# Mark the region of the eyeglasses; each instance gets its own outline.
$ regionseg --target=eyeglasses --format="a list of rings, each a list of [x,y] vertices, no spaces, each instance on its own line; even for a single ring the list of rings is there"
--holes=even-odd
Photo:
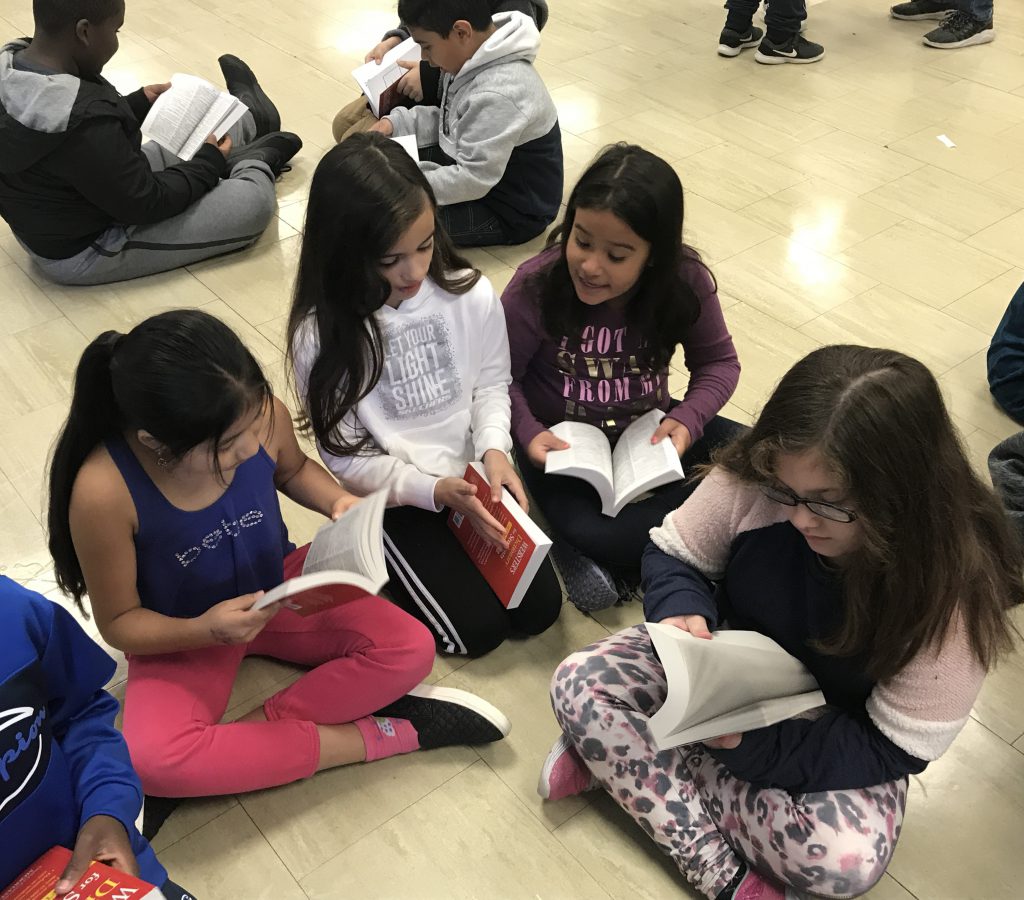
[[[858,518],[856,512],[848,508],[822,501],[802,498],[785,489],[771,485],[763,484],[760,489],[767,497],[775,502],[791,507],[802,504],[815,515],[840,523],[851,523]]]

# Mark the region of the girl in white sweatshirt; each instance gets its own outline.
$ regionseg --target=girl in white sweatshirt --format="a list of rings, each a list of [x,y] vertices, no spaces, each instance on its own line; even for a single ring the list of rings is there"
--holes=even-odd
[[[302,409],[301,422],[315,437],[326,466],[351,490],[363,494],[387,486],[390,507],[385,517],[385,550],[391,578],[389,592],[400,605],[433,629],[444,651],[477,656],[497,647],[512,631],[536,635],[556,621],[562,601],[559,585],[549,562],[542,566],[519,607],[507,612],[447,526],[448,508],[463,513],[486,541],[504,547],[504,531],[462,476],[469,461],[482,461],[495,500],[506,487],[525,510],[527,503],[522,484],[510,462],[510,358],[502,308],[489,282],[455,251],[436,221],[436,200],[425,178],[401,146],[377,134],[358,134],[332,149],[320,162],[312,182],[298,274],[288,328],[289,349]]]

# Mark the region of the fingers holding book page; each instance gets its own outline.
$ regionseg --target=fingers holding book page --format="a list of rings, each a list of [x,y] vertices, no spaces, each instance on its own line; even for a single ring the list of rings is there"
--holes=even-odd
[[[664,618],[661,623],[667,625],[672,625],[699,638],[712,640],[712,634],[708,628],[705,617],[698,615],[681,615]]]

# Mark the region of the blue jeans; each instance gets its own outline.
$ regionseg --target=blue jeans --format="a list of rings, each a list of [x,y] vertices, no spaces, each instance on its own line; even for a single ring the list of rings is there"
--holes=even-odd
[[[1022,284],[1012,298],[994,334],[987,354],[988,378],[991,393],[999,405],[1018,423],[1024,424],[1024,284]]]
[[[979,21],[987,22],[993,18],[993,12],[994,0],[958,0],[960,10],[969,14]]]

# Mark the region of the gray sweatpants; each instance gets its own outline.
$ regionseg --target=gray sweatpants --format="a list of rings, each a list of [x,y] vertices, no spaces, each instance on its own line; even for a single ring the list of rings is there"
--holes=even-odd
[[[268,225],[276,210],[275,178],[264,162],[242,161],[212,190],[178,215],[156,223],[133,226],[114,225],[96,239],[91,246],[70,258],[53,260],[31,255],[36,264],[54,282],[70,285],[91,285],[123,281],[172,269],[249,246],[256,241]],[[154,171],[160,171],[179,162],[177,158],[152,141],[144,144],[142,150]],[[255,124],[251,115],[247,113],[229,132],[236,148],[247,143],[255,137]]]

